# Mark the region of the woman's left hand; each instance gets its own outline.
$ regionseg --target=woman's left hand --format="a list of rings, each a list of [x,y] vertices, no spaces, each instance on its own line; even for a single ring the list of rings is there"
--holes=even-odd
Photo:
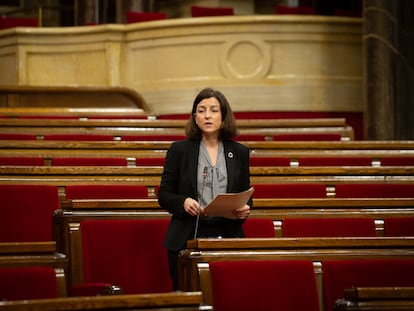
[[[244,207],[234,210],[233,212],[236,217],[240,219],[244,219],[248,217],[250,213],[250,206],[246,204]]]

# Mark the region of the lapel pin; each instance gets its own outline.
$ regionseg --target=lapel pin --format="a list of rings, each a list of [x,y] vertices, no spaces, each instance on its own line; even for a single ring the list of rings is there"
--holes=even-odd
[[[229,158],[233,158],[233,153],[231,152],[229,152],[228,155]]]

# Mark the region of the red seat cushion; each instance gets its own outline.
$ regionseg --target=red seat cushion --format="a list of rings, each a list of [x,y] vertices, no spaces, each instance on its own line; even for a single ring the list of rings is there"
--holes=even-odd
[[[223,16],[234,15],[234,9],[231,7],[215,7],[195,6],[191,6],[191,16],[194,17],[218,16]]]
[[[392,236],[396,237],[401,236],[414,236],[414,217],[390,217],[384,219],[384,232],[385,236]]]
[[[373,219],[367,218],[287,218],[282,221],[282,231],[284,237],[365,237],[363,236],[372,237],[377,236],[375,222]]]
[[[30,266],[32,267],[0,267],[0,301],[7,300],[20,300],[56,298],[59,296],[58,285],[55,270],[51,267]]]
[[[258,184],[254,186],[253,198],[326,198],[326,186],[323,184]]]
[[[128,24],[131,23],[144,22],[149,21],[162,20],[167,19],[167,14],[163,12],[141,12],[127,11],[126,14],[126,21]]]
[[[165,163],[165,157],[153,157],[155,158],[149,157],[145,157],[147,158],[137,158],[135,159],[136,163],[136,166],[163,166]]]
[[[127,166],[128,162],[126,158],[53,158],[51,162],[52,166]]]
[[[38,27],[39,24],[38,19],[32,18],[9,17],[4,16],[0,16],[0,29],[5,29],[19,27]]]
[[[44,140],[53,140],[66,141],[64,140],[73,141],[113,141],[114,139],[112,135],[105,135],[85,134],[51,134],[47,135],[44,135]]]
[[[336,197],[339,198],[410,198],[414,197],[414,184],[388,184],[384,183],[370,184],[353,184],[337,184],[335,188]]]
[[[213,305],[215,311],[221,311],[236,310],[240,311],[263,310],[274,310],[283,311],[298,310],[319,311],[318,295],[315,278],[313,265],[311,261],[291,260],[259,260],[255,261],[251,261],[217,261],[209,263],[210,269],[212,289]]]
[[[91,185],[70,185],[66,186],[66,197],[68,200],[83,199],[148,199],[148,190],[145,186],[141,185],[99,185],[93,184]]]
[[[155,293],[168,292],[172,289],[168,266],[167,251],[163,246],[163,242],[170,219],[141,219],[139,220],[90,220],[81,222],[81,228],[83,251],[84,283],[109,283],[120,286],[125,294]]]
[[[381,159],[381,166],[414,166],[414,157],[384,157],[382,158]]]
[[[300,166],[372,166],[372,159],[368,157],[303,157],[298,160]]]
[[[37,136],[32,134],[23,134],[5,133],[0,133],[0,139],[3,140],[36,140],[37,138]]]
[[[45,160],[43,158],[37,157],[0,157],[0,165],[4,165],[7,166],[11,165],[28,166],[42,166],[45,164]]]
[[[341,135],[337,134],[278,134],[280,135],[275,135],[271,138],[275,141],[340,141],[341,139]]]
[[[395,287],[414,286],[414,260],[404,259],[369,259],[355,260],[350,259],[346,260],[327,260],[322,262],[323,278],[323,288],[325,295],[325,310],[332,310],[335,301],[340,298],[343,298],[344,289],[349,289],[353,287]]]
[[[250,157],[250,166],[290,166],[290,160],[289,158],[281,157]]]
[[[60,208],[60,204],[58,190],[56,186],[36,185],[0,185],[0,242],[35,242],[52,241],[52,222],[54,211]]]
[[[286,14],[305,15],[311,15],[315,13],[314,8],[309,6],[302,6],[292,7],[284,5],[276,5],[275,8],[275,13],[278,14]]]
[[[176,135],[160,134],[158,135],[125,135],[121,136],[121,140],[124,141],[174,141],[187,139],[185,135]]]
[[[275,237],[275,230],[273,222],[273,220],[269,218],[247,218],[243,224],[243,230],[246,238],[270,238]]]

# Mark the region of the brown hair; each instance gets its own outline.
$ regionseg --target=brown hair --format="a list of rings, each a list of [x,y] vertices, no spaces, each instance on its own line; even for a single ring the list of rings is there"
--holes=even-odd
[[[210,88],[204,88],[199,92],[194,101],[190,117],[185,127],[185,132],[188,138],[195,139],[201,139],[202,135],[201,130],[196,123],[194,115],[196,111],[197,106],[202,100],[213,97],[217,99],[220,104],[220,106],[222,117],[222,123],[223,125],[220,132],[219,137],[222,140],[226,140],[231,139],[238,135],[238,130],[236,126],[236,121],[232,110],[226,98],[220,91]]]

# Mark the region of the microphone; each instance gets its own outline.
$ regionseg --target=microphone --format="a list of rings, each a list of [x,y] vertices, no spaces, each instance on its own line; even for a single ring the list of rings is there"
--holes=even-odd
[[[208,169],[206,165],[203,170],[203,180],[201,192],[201,196],[203,194],[205,183],[205,181],[208,175]],[[201,207],[199,206],[197,215],[195,231],[194,235],[194,239],[198,238],[197,237],[198,229],[199,226],[200,212]]]

